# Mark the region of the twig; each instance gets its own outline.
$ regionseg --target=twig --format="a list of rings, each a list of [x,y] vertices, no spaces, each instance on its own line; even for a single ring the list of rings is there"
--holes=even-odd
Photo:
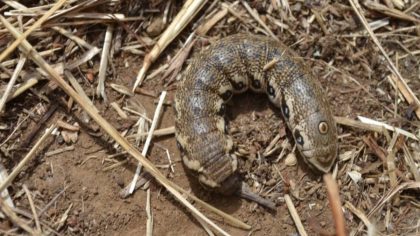
[[[36,211],[35,207],[31,194],[29,190],[25,184],[23,184],[23,188],[28,198],[28,199],[31,209],[33,216],[33,218],[35,222],[37,229],[37,234],[42,235],[41,225],[40,224],[37,212]]]
[[[417,141],[420,141],[420,139],[415,135],[407,131],[378,121],[368,118],[362,116],[358,116],[359,120],[364,123],[370,125],[374,125],[385,128],[386,129],[394,132],[398,132],[400,134]]]
[[[144,57],[143,65],[138,74],[133,87],[132,91],[134,92],[137,87],[141,84],[144,79],[147,72],[153,62],[158,58],[161,53],[169,44],[185,27],[193,17],[197,14],[207,1],[205,0],[187,0],[177,15],[172,21],[172,22],[167,28],[161,36],[159,40],[150,52]]]
[[[27,90],[31,88],[38,83],[39,80],[38,79],[30,78],[28,79],[14,91],[12,95],[7,98],[6,102],[8,102],[24,93]]]
[[[153,132],[155,129],[159,120],[160,115],[164,100],[166,96],[167,92],[163,91],[160,97],[159,102],[156,108],[154,115],[153,121],[150,128],[149,133],[146,140],[142,151],[142,156],[146,156],[151,141],[153,136]],[[129,193],[132,194],[134,190],[136,183],[142,167],[143,166],[139,163],[136,170],[135,175],[131,183],[131,185]]]
[[[406,90],[413,100],[413,102],[416,106],[416,114],[419,119],[420,119],[420,102],[416,96],[410,88],[404,79],[401,75],[398,70],[381,45],[379,41],[373,32],[368,23],[366,19],[361,13],[361,7],[358,2],[357,0],[349,0],[351,5],[359,18],[363,24],[374,42],[380,50],[383,55],[391,68],[391,70],[402,84]]]
[[[7,178],[5,181],[0,184],[0,192],[2,192],[14,179],[19,173],[29,160],[33,157],[35,153],[38,149],[44,142],[46,139],[56,127],[54,123],[50,128],[48,128],[41,138],[40,138],[34,146],[28,153],[19,163]]]
[[[386,168],[388,169],[388,164],[386,159],[387,153],[387,152],[380,147],[372,137],[363,137],[362,139],[374,152],[381,160]],[[399,169],[395,169],[395,173],[401,178],[405,181],[410,181]]]
[[[173,126],[169,127],[160,129],[154,130],[152,135],[155,137],[158,137],[167,135],[171,135],[175,133],[175,126]],[[144,132],[139,134],[141,136],[146,136],[150,133],[148,132]],[[127,136],[127,138],[135,138],[136,134],[132,134],[132,135]]]
[[[68,151],[72,151],[76,148],[72,145],[71,146],[67,146],[62,148],[56,149],[52,151],[46,152],[45,155],[47,157],[55,155]]]
[[[374,227],[367,217],[362,211],[358,209],[353,205],[350,202],[346,201],[344,206],[347,208],[360,219],[364,223],[368,230]]]
[[[3,108],[13,87],[26,61],[26,57],[21,57],[19,60],[17,65],[9,82],[0,100],[0,113],[2,113]]]
[[[345,222],[342,210],[341,211],[341,206],[338,187],[337,184],[332,177],[331,174],[325,174],[323,177],[328,193],[328,197],[335,225],[336,231],[336,235],[339,236],[346,236],[346,229]]]
[[[0,62],[1,62],[17,47],[28,37],[30,33],[31,33],[36,29],[40,27],[46,20],[64,4],[67,0],[59,0],[55,5],[40,18],[26,31],[14,41],[11,45],[7,47],[5,51],[3,51],[0,55]]]
[[[105,80],[108,63],[109,59],[108,58],[114,29],[113,24],[109,24],[107,28],[104,41],[104,45],[103,45],[101,58],[100,63],[98,78],[98,83],[97,90],[96,92],[98,97],[102,97],[107,102],[107,98],[105,92]]]
[[[150,193],[150,189],[151,188],[147,189],[147,194],[146,207],[147,219],[146,232],[146,236],[152,236],[153,234],[153,215],[151,211]]]
[[[3,199],[1,197],[0,200],[0,207],[2,212],[14,223],[27,232],[31,235],[42,236],[39,234],[25,223],[23,219],[19,218],[13,210],[6,204],[5,204]]]
[[[252,17],[262,26],[271,37],[277,41],[279,41],[279,40],[266,24],[262,21],[255,9],[252,9],[246,1],[241,1],[241,2]]]
[[[401,11],[394,9],[388,7],[384,5],[370,1],[367,1],[363,3],[366,7],[372,10],[380,12],[386,15],[391,17],[409,21],[412,21],[418,24],[420,23],[420,20],[417,19]]]
[[[299,216],[289,195],[290,194],[285,194],[284,197],[286,204],[290,213],[297,228],[300,235],[302,236],[306,236],[308,235],[305,230]]]
[[[383,129],[380,126],[371,124],[366,124],[362,122],[354,120],[350,118],[345,117],[341,117],[335,116],[334,118],[337,123],[339,124],[357,128],[365,130],[368,130],[382,134],[383,133]]]

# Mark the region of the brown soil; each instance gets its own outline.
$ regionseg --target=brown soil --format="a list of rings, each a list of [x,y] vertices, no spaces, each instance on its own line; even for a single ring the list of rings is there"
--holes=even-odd
[[[8,103],[1,123],[11,128],[0,135],[1,144],[29,111],[35,113],[24,121],[12,138],[4,144],[0,151],[1,162],[10,172],[39,138],[45,128],[61,118],[72,124],[76,121],[82,126],[73,150],[46,157],[47,152],[69,146],[56,136],[48,138],[34,159],[28,163],[8,189],[17,208],[32,215],[28,199],[22,188],[25,184],[32,194],[38,212],[48,206],[40,217],[45,234],[51,226],[60,235],[144,235],[146,231],[146,191],[140,189],[124,200],[118,195],[123,187],[130,183],[137,165],[134,159],[126,155],[109,159],[109,155],[121,152],[121,148],[113,148],[114,143],[93,121],[82,123],[86,116],[79,106],[74,104],[68,111],[63,103],[69,99],[60,89],[47,96],[50,102],[46,102],[36,93],[46,84],[43,82],[33,90]],[[308,235],[325,235],[334,234],[334,223],[322,177],[311,171],[298,157],[298,165],[289,166],[285,165],[285,159],[292,150],[293,142],[278,111],[268,101],[264,95],[246,93],[235,97],[228,107],[227,117],[234,141],[250,153],[240,158],[240,174],[255,192],[260,192],[278,205],[275,212],[234,196],[227,197],[204,190],[195,179],[186,173],[173,135],[154,139],[147,157],[156,165],[168,165],[166,154],[162,147],[168,149],[176,171],[172,174],[168,168],[160,169],[171,180],[185,189],[190,189],[196,196],[252,226],[251,232],[238,229],[220,221],[217,216],[210,217],[231,235],[297,235],[297,230],[284,202],[283,194],[290,194]],[[324,36],[319,26],[313,22],[309,28],[313,32],[308,35],[302,27],[292,25],[311,15],[294,10],[293,15],[299,20],[288,23],[292,29],[283,33],[265,18],[276,35],[288,45],[298,42],[293,48],[307,60],[314,72],[318,75],[336,115],[356,119],[357,114],[385,122],[418,134],[419,122],[404,101],[398,104],[398,117],[387,111],[395,109],[396,90],[384,79],[390,72],[380,53],[369,38],[345,39],[338,37],[362,29],[350,7],[345,2],[347,8],[325,3],[325,7],[337,8],[344,18],[337,17],[337,21],[348,23],[341,29],[333,28],[341,24],[330,23],[327,28],[336,34]],[[372,137],[385,150],[389,145],[385,137],[366,130],[339,126],[341,156],[348,151],[362,150],[350,160],[339,161],[337,178],[342,203],[350,202],[366,215],[390,188],[389,181],[380,182],[381,178],[388,177],[380,159],[363,141],[362,137]],[[197,220],[160,185],[152,181],[150,185],[152,210],[154,223],[154,235],[205,235],[206,233]],[[420,233],[419,191],[403,192],[369,218],[381,233],[399,235]],[[146,108],[148,118],[152,118],[158,99],[137,93],[133,98],[123,96],[108,85],[114,83],[130,88],[144,57],[124,52],[114,55],[106,90],[109,103],[114,102],[124,105],[127,100],[136,100]],[[416,94],[420,96],[419,56],[410,56],[399,61],[399,69]],[[94,103],[106,119],[120,131],[138,129],[132,127],[138,118],[124,120],[120,118],[114,109],[104,102],[95,99]],[[205,36],[212,40],[220,36],[241,32],[242,23],[236,21],[230,25],[223,19]],[[153,66],[151,71],[167,63],[167,56],[173,57],[179,49],[179,42],[184,42],[191,31],[191,25],[178,37]],[[289,141],[283,157],[278,161],[280,150],[265,158],[261,155],[274,137],[282,133],[279,143]],[[99,66],[99,58],[95,57],[92,65],[77,72],[79,81],[89,96],[96,91],[96,82],[92,83],[83,78],[89,70]],[[158,77],[143,82],[142,89],[158,94],[165,89],[164,82]],[[359,218],[343,206],[348,233],[364,225]],[[39,123],[42,116],[53,104],[61,104],[31,140],[28,146],[24,145]],[[173,106],[165,105],[159,128],[174,126]],[[7,220],[0,220],[0,232],[14,234],[24,233]],[[404,163],[403,153],[400,149],[396,154],[397,166],[409,179],[413,179]],[[346,173],[355,169],[363,174],[363,182],[355,184]],[[267,14],[268,4],[260,5],[255,1],[249,4],[262,15]],[[418,162],[419,143],[408,140],[407,144]],[[165,1],[152,1],[148,7],[164,11]],[[101,47],[91,30],[84,28],[89,42]],[[386,50],[403,53],[402,49],[386,40]],[[163,13],[146,13],[147,25]],[[194,53],[199,51],[207,39],[200,39],[193,48]],[[181,3],[171,7],[171,18],[180,10]],[[252,19],[239,3],[239,12],[248,20]],[[291,3],[292,9],[299,3],[305,12],[310,8],[299,1]],[[102,169],[125,160],[124,164],[106,171]],[[171,89],[168,94],[167,101],[172,102],[176,89]],[[102,25],[96,29],[102,39],[105,29]],[[386,229],[385,216],[390,211],[390,225]],[[408,46],[410,51],[418,50],[420,43]],[[337,72],[325,64],[333,60]],[[323,12],[325,18],[334,16],[332,11]],[[357,235],[365,235],[367,230],[364,226]],[[56,42],[64,44],[67,39],[60,37]],[[400,21],[393,19],[391,23],[399,27]],[[255,33],[253,28],[247,25],[245,30]],[[60,219],[64,216],[64,222],[58,227]],[[408,33],[419,39],[418,33]],[[356,79],[356,84],[349,76]]]

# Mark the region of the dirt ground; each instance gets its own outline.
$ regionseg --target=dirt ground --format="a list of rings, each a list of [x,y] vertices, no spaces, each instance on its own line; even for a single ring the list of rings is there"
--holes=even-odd
[[[31,207],[23,187],[28,186],[44,233],[54,235],[146,235],[147,216],[146,207],[147,192],[141,188],[127,198],[120,197],[120,191],[132,181],[137,164],[136,160],[125,154],[113,156],[123,151],[91,118],[60,89],[43,95],[49,81],[41,79],[38,84],[20,96],[8,102],[1,117],[0,162],[10,173],[42,135],[43,130],[59,120],[80,126],[74,142],[67,142],[61,133],[48,138],[37,151],[37,155],[27,164],[8,188],[19,215],[30,226],[35,228]],[[308,235],[335,235],[334,222],[322,177],[309,169],[301,160],[296,151],[297,164],[293,163],[294,143],[278,110],[271,105],[265,95],[248,92],[237,96],[228,105],[226,118],[237,148],[248,152],[239,159],[240,174],[253,190],[276,203],[276,210],[272,211],[236,196],[224,196],[204,190],[184,169],[173,134],[154,138],[147,156],[169,179],[208,203],[252,226],[252,231],[241,230],[221,221],[219,216],[209,214],[210,218],[231,235],[299,235],[284,200],[284,194],[290,194],[299,216]],[[287,11],[273,9],[273,1],[249,1],[249,6],[256,11],[277,37],[304,58],[320,81],[336,116],[357,120],[357,116],[368,117],[403,129],[420,137],[420,123],[414,112],[417,107],[408,105],[389,81],[390,70],[386,61],[369,36],[365,34],[363,26],[347,1],[318,1],[312,4],[307,1],[290,1],[290,13],[295,20],[286,19]],[[387,153],[393,133],[381,134],[367,129],[338,124],[340,147],[336,173],[347,232],[367,236],[368,230],[358,214],[345,204],[350,203],[374,225],[379,235],[420,235],[420,193],[418,188],[410,189],[403,188],[389,200],[382,198],[395,189],[383,160],[366,140],[374,140],[382,152]],[[107,102],[95,97],[100,54],[72,71],[104,118],[121,132],[135,133],[139,116],[132,113],[124,120],[109,103],[115,102],[122,107],[129,103],[138,103],[144,107],[147,117],[152,120],[160,92],[164,90],[169,91],[157,129],[174,126],[173,100],[177,82],[162,78],[164,72],[142,83],[142,91],[132,96],[123,95],[111,87],[111,82],[131,89],[144,59],[144,53],[121,50],[113,54],[107,73],[106,88]],[[406,1],[403,10],[412,9],[407,13],[419,21],[414,22],[384,15],[381,11],[370,11],[364,6],[369,21],[388,19],[387,24],[374,31],[378,34],[390,34],[378,38],[394,61],[398,58],[398,69],[416,96],[420,97],[420,6],[413,1]],[[170,62],[193,30],[224,9],[222,3],[230,6],[235,12],[229,12],[204,35],[197,36],[189,58],[213,41],[224,36],[240,32],[263,34],[267,32],[248,12],[244,4],[226,1],[213,4],[208,3],[153,64],[148,75]],[[152,180],[146,186],[150,189],[153,235],[207,235],[197,220],[159,184]],[[167,25],[150,27],[154,22],[162,20],[167,5],[166,1],[155,0],[138,4],[128,1],[116,7],[86,8],[85,12],[112,12],[133,16],[142,11],[143,20],[131,22],[114,22],[122,37],[122,46],[139,43],[133,33],[151,41],[150,45],[139,47],[145,53],[149,51]],[[400,135],[394,157],[394,164],[401,173],[397,186],[418,181],[409,168],[403,146],[407,147],[415,163],[414,171],[418,171],[420,160],[420,143]],[[80,30],[75,34],[95,46],[102,47],[107,24],[99,23],[63,27]],[[54,32],[49,26],[41,29],[51,39],[44,42],[39,38],[29,38],[40,51],[57,44],[67,52],[70,42],[67,38]],[[15,235],[26,234],[11,219],[1,218],[0,223],[0,234]],[[83,52],[76,52],[63,60],[59,52],[45,58],[52,64],[71,61],[81,56]],[[171,21],[182,7],[182,1],[172,1],[167,14]],[[268,156],[262,155],[276,135],[280,135],[278,149]],[[0,37],[0,49],[12,41],[12,37],[3,33]],[[32,61],[23,68],[26,72],[37,73]],[[50,155],[46,153],[67,147],[75,147],[70,150]],[[9,79],[5,76],[0,79],[0,90],[5,87]],[[35,1],[22,1],[29,8],[41,4]],[[169,152],[174,172],[169,169],[166,149]],[[362,178],[356,183],[352,177],[355,172]],[[6,70],[14,71],[14,67],[5,67],[1,73],[7,75]],[[397,32],[396,30],[414,26],[418,28]],[[77,18],[70,18],[61,22],[77,22]],[[321,14],[323,25],[314,19]],[[13,10],[3,6],[1,13]],[[16,52],[8,59],[20,57]],[[121,23],[132,30],[128,33]],[[43,120],[49,110],[52,115]],[[379,209],[368,215],[380,203]],[[350,37],[351,33],[363,35]],[[203,208],[197,208],[208,214]]]

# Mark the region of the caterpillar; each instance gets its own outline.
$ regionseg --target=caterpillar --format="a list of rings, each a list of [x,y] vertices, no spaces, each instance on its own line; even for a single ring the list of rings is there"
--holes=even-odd
[[[336,125],[328,102],[319,82],[300,58],[286,46],[279,42],[267,37],[244,34],[237,34],[220,40],[211,45],[193,58],[177,87],[175,98],[175,122],[176,138],[185,166],[196,173],[199,181],[203,186],[224,194],[231,194],[237,191],[240,186],[240,178],[237,173],[238,164],[237,157],[233,154],[234,146],[232,138],[228,133],[224,115],[226,108],[226,104],[234,94],[243,93],[249,89],[258,93],[266,93],[272,104],[279,108],[294,139],[298,150],[306,163],[311,167],[323,173],[329,172],[336,159],[338,147]]]

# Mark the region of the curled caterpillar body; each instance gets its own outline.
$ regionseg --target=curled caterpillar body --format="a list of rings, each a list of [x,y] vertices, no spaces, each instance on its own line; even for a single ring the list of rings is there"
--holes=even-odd
[[[249,89],[256,92],[266,93],[270,101],[280,109],[288,126],[292,133],[298,149],[306,163],[324,173],[330,170],[335,161],[337,152],[337,141],[336,126],[328,103],[319,83],[300,59],[294,53],[281,43],[265,37],[240,34],[222,39],[209,47],[194,57],[178,87],[175,99],[176,126],[176,138],[181,150],[184,164],[190,169],[198,173],[200,183],[222,193],[231,194],[239,187],[238,178],[235,173],[237,168],[236,156],[232,155],[233,147],[233,141],[226,131],[226,125],[223,115],[226,103],[234,94],[244,92]]]

